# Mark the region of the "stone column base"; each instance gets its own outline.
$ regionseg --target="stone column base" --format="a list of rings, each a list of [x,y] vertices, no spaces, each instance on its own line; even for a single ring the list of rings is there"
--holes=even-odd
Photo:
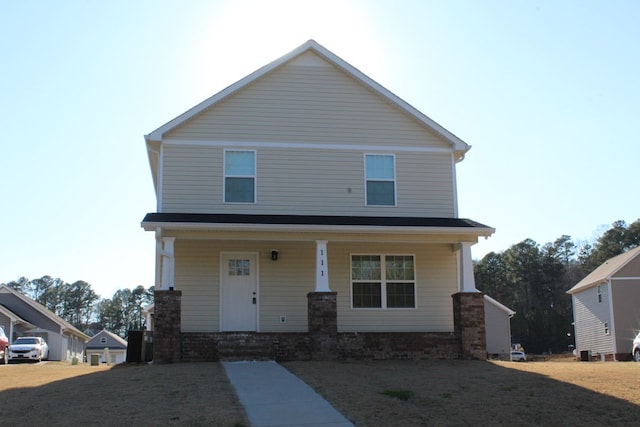
[[[455,332],[460,343],[460,356],[464,359],[478,359],[482,360],[486,359],[486,337],[484,307],[484,294],[477,292],[461,292],[453,295],[454,324]]]
[[[169,290],[171,291],[159,290],[154,291],[155,314],[154,347],[154,363],[171,363],[180,362],[181,358],[181,291]]]
[[[331,360],[337,358],[337,292],[312,292],[307,295],[308,301],[308,326],[311,348],[311,356],[313,360]]]

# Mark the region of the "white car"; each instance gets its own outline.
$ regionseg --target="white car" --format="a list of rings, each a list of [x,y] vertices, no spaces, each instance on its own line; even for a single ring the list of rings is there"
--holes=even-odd
[[[49,351],[48,345],[42,337],[19,337],[9,346],[8,355],[9,362],[20,361],[35,361],[39,362],[48,359]]]
[[[523,351],[512,351],[511,354],[511,361],[514,361],[523,362],[527,360],[526,355]]]
[[[632,355],[635,361],[640,362],[640,333],[638,333],[633,342],[632,353]]]

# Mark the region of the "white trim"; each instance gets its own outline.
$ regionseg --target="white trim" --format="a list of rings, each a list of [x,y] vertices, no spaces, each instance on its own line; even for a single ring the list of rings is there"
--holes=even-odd
[[[452,153],[451,149],[442,147],[390,146],[354,144],[314,143],[292,142],[241,141],[226,141],[192,140],[168,139],[163,141],[163,145],[171,146],[218,147],[233,147],[229,149],[242,148],[274,148],[297,149],[322,150],[362,151],[399,152],[434,153]]]
[[[228,148],[223,149],[222,171],[223,169],[222,192],[222,204],[239,205],[252,205],[257,204],[257,175],[258,177],[257,168],[257,150]],[[247,175],[233,175],[229,177],[242,178],[253,178],[254,189],[253,198],[253,202],[226,202],[226,180],[227,176],[226,165],[226,157],[228,152],[252,152],[253,154],[254,165],[253,166],[253,176]]]
[[[396,157],[394,153],[373,153],[363,152],[363,164],[364,186],[364,191],[365,207],[379,207],[383,208],[387,207],[397,207],[397,184],[396,161]],[[388,156],[392,157],[393,167],[393,184],[394,198],[393,205],[369,205],[367,200],[368,190],[368,181],[378,181],[389,182],[389,179],[367,179],[367,156],[377,156],[379,157]]]
[[[219,302],[219,328],[220,332],[224,332],[223,327],[223,294],[224,290],[223,281],[223,256],[237,256],[248,255],[255,256],[256,282],[256,306],[255,310],[256,318],[256,328],[255,332],[260,332],[260,274],[259,264],[260,256],[259,252],[237,251],[221,251],[219,255],[219,295],[220,293]]]
[[[635,277],[631,276],[633,277],[610,277],[607,279],[611,281],[616,280],[620,280],[624,281],[629,280],[640,280],[640,276]]]
[[[616,338],[615,319],[613,303],[612,286],[611,279],[606,282],[607,288],[608,309],[609,325],[609,334],[608,334],[611,338],[613,346],[614,355],[619,352],[617,350]]]
[[[315,288],[314,292],[331,292],[329,280],[328,259],[327,246],[328,240],[316,240],[316,273]]]

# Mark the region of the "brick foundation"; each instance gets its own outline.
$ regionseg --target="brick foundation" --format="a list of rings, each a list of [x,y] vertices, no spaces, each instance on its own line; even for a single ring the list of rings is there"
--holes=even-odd
[[[454,326],[459,342],[459,353],[461,358],[466,359],[486,359],[487,354],[486,349],[486,337],[484,307],[484,294],[480,293],[462,292],[453,295]]]
[[[278,361],[311,360],[311,350],[310,339],[307,333],[256,333],[252,332],[208,333],[197,333],[182,333],[182,347],[181,360],[185,362],[229,360],[274,360]]]
[[[454,321],[455,331],[451,333],[403,332],[355,332],[351,333],[337,332],[337,308],[335,292],[308,293],[308,315],[309,333],[213,332],[209,333],[181,332],[181,291],[155,291],[154,363],[163,363],[230,360],[268,360],[285,361],[298,360],[367,359],[486,359],[486,345],[484,319],[484,301],[482,293],[460,293],[453,295]]]
[[[408,359],[412,360],[431,359],[452,359],[459,358],[459,347],[457,339],[453,333],[398,333],[388,332],[384,333],[369,332],[365,333],[338,333],[338,358],[343,359]]]
[[[181,291],[169,290],[171,291],[157,290],[154,292],[155,312],[160,315],[155,315],[154,336],[154,362],[161,363],[172,363],[181,361]]]
[[[318,355],[313,355],[313,340],[308,333],[240,333],[236,332],[224,333],[193,333],[181,333],[181,362],[192,362],[228,360],[272,360],[281,361],[318,360]],[[336,354],[321,353],[323,357],[345,360],[365,360],[402,359],[413,360],[454,359],[459,358],[457,339],[453,333],[337,333],[335,337]]]

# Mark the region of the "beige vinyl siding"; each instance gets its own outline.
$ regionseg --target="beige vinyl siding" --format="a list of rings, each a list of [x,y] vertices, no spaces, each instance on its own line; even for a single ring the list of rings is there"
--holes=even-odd
[[[165,137],[173,139],[252,141],[280,141],[311,143],[369,144],[392,144],[449,148],[449,143],[402,110],[333,66],[300,66],[294,61],[263,77],[168,133]]]
[[[257,182],[256,203],[249,205],[225,204],[222,199],[223,177],[222,167],[224,146],[165,145],[161,212],[283,214],[367,215],[376,216],[418,216],[453,217],[454,203],[451,154],[445,153],[405,152],[396,153],[396,185],[397,207],[381,207],[365,206],[364,163],[364,150],[330,150],[326,149],[257,147]]]
[[[357,244],[328,242],[328,256],[330,288],[338,293],[338,322],[340,331],[416,331],[453,332],[452,295],[457,291],[456,258],[451,245],[408,245],[404,244],[364,243]],[[221,252],[245,252],[258,253],[259,264],[258,294],[259,306],[259,332],[307,332],[307,294],[315,289],[315,265],[316,245],[314,241],[304,242],[231,241],[177,239],[175,244],[176,256],[176,289],[182,290],[182,332],[217,332],[220,327],[220,280],[219,261]],[[416,265],[416,309],[357,310],[351,309],[350,268],[351,253],[414,254]],[[278,249],[279,259],[272,262],[270,255],[272,249]],[[286,316],[286,323],[280,323],[281,316]]]
[[[220,253],[239,252],[258,253],[258,287],[259,331],[264,332],[307,332],[307,293],[314,290],[315,242],[256,242],[177,239],[175,244],[176,258],[176,289],[182,290],[182,332],[216,332],[220,330]],[[277,261],[271,261],[270,254],[272,249],[278,249],[281,255]],[[286,316],[286,323],[280,323],[280,316]]]
[[[601,288],[603,298],[601,303],[598,303],[597,290],[596,286],[590,288],[573,295],[574,314],[576,322],[575,329],[577,351],[591,351],[594,356],[597,354],[610,354],[614,352],[612,321],[609,309],[609,298],[607,285],[603,284]],[[611,333],[610,335],[605,335],[603,326],[606,322],[609,326]]]
[[[175,243],[175,288],[182,292],[181,322],[183,332],[208,332],[219,331],[220,323],[219,301],[220,296],[219,287],[220,278],[219,271],[219,254],[215,249],[215,242],[203,240],[189,241],[177,239]]]
[[[329,267],[330,284],[332,291],[337,291],[338,319],[338,331],[343,332],[392,332],[396,331],[449,332],[453,331],[453,319],[452,296],[457,290],[456,257],[450,245],[413,245],[376,243],[360,244],[334,243],[329,242],[327,250]],[[351,309],[350,260],[352,254],[413,255],[416,268],[416,309]]]

